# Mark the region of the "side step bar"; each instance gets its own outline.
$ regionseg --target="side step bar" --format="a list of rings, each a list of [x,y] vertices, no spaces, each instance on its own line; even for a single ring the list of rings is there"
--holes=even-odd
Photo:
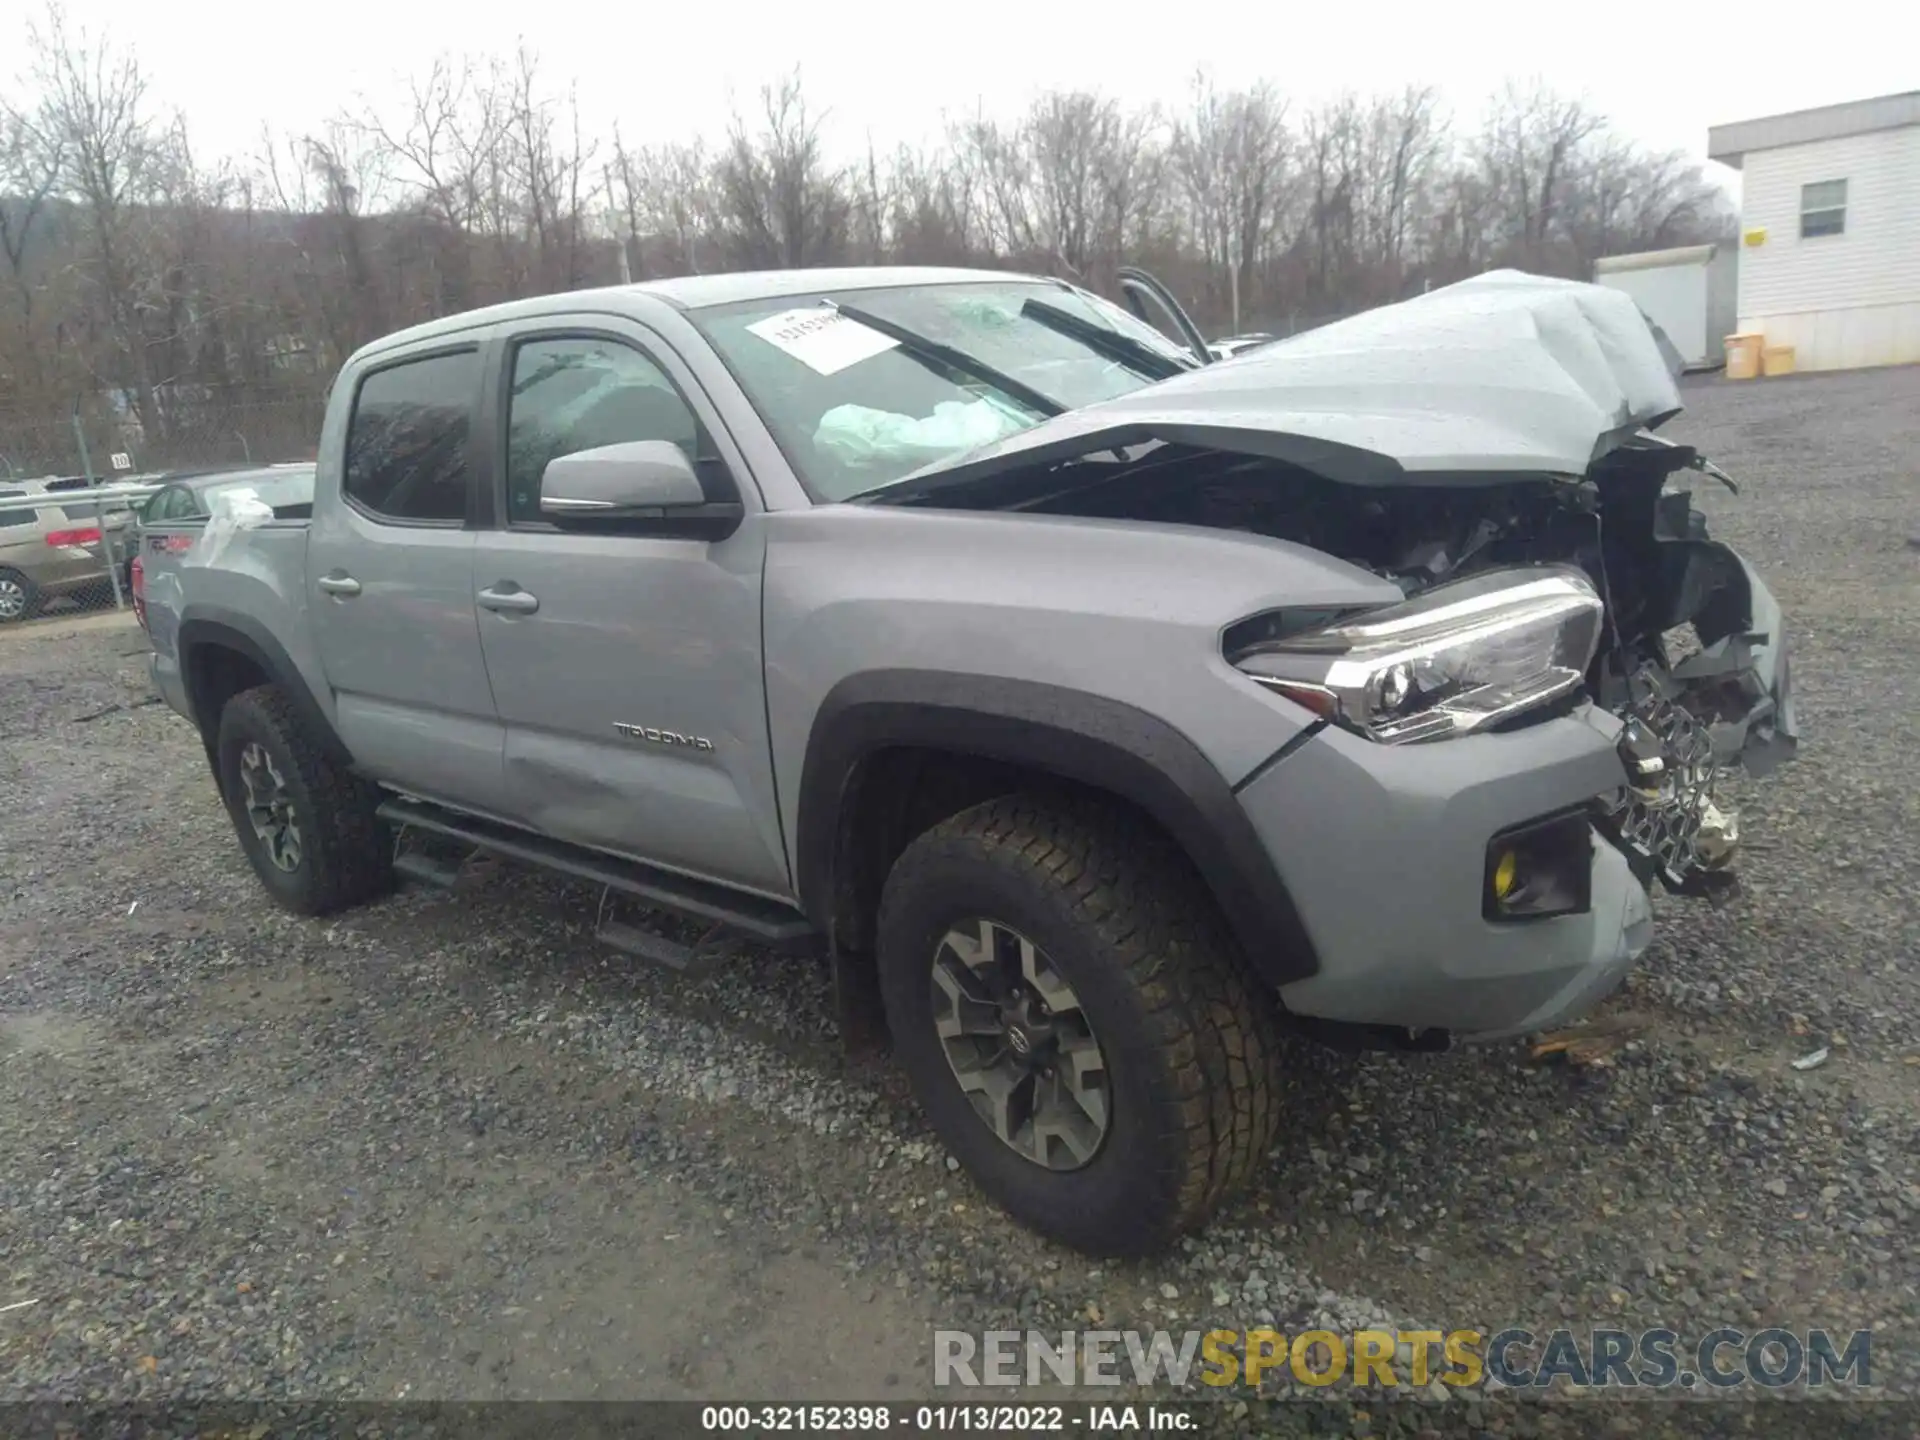
[[[442,889],[453,889],[462,871],[459,864],[440,857],[417,851],[407,851],[394,856],[393,869],[406,878]]]
[[[591,850],[419,801],[389,797],[377,808],[378,817],[395,827],[409,827],[626,894],[648,906],[717,925],[770,948],[789,951],[813,949],[819,934],[802,912],[779,902]],[[448,882],[445,864],[421,855],[419,864],[397,863],[403,875],[437,884]],[[402,855],[403,863],[416,857]]]

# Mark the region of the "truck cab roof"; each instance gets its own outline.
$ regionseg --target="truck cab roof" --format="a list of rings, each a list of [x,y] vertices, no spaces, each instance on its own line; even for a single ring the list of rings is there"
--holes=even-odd
[[[1013,279],[1058,284],[1064,282],[1017,272],[956,267],[873,266],[759,271],[684,276],[595,289],[557,292],[508,302],[443,317],[384,336],[361,349],[357,358],[492,324],[546,314],[601,310],[643,316],[657,303],[682,312],[750,300],[901,286],[1006,282]]]

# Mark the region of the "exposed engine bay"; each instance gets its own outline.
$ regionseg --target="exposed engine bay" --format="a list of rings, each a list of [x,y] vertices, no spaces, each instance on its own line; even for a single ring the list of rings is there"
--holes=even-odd
[[[1023,496],[1013,507],[1032,512],[1140,520],[1255,532],[1309,546],[1394,581],[1407,597],[1493,568],[1573,564],[1586,573],[1606,604],[1604,634],[1586,676],[1585,694],[1626,722],[1618,747],[1630,783],[1599,805],[1595,824],[1625,852],[1646,884],[1656,880],[1674,892],[1720,899],[1732,889],[1738,818],[1715,799],[1721,778],[1733,764],[1760,775],[1793,753],[1791,702],[1778,700],[1754,662],[1753,649],[1769,642],[1749,573],[1734,551],[1708,538],[1704,517],[1670,479],[1688,469],[1727,479],[1689,448],[1643,434],[1603,455],[1585,477],[1399,486],[1349,486],[1282,461],[1172,445],[1054,468],[1049,494]],[[1292,630],[1342,617],[1287,610],[1238,627],[1226,637],[1230,659]]]
[[[1594,285],[1496,270],[1066,412],[856,498],[1164,523],[1250,532],[1304,545],[1391,581],[1402,600],[1346,612],[1283,606],[1232,626],[1222,638],[1228,661],[1318,718],[1385,744],[1423,744],[1474,731],[1521,727],[1589,701],[1615,717],[1623,784],[1597,802],[1594,825],[1620,849],[1643,882],[1712,898],[1728,894],[1738,822],[1717,798],[1731,766],[1761,775],[1794,752],[1788,649],[1779,607],[1763,581],[1733,550],[1709,538],[1704,519],[1672,479],[1687,469],[1731,481],[1692,449],[1654,434],[1683,409],[1677,353],[1629,296]]]

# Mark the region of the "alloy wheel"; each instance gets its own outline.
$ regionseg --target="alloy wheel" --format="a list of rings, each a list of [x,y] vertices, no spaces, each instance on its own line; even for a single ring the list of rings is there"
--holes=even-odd
[[[1111,1098],[1104,1055],[1077,996],[1043,951],[1008,925],[977,917],[954,926],[940,939],[932,960],[931,1006],[937,1034],[954,1076],[981,1119],[1001,1141],[1030,1161],[1056,1171],[1076,1170],[1093,1160],[1109,1128]]]
[[[299,866],[302,853],[302,843],[294,805],[284,779],[264,746],[254,741],[245,747],[240,757],[240,776],[248,818],[271,863],[282,871],[291,872]]]
[[[16,620],[23,616],[27,607],[27,592],[19,582],[10,577],[0,576],[0,620]]]

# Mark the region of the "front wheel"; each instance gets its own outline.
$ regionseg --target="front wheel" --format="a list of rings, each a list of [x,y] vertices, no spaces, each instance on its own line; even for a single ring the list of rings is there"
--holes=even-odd
[[[392,838],[376,814],[378,792],[351,772],[308,732],[288,698],[274,685],[262,685],[230,698],[221,714],[215,753],[220,787],[241,845],[261,882],[277,902],[298,914],[325,915],[377,897],[392,886]]]
[[[1273,1001],[1248,975],[1212,904],[1182,855],[1141,819],[1097,804],[1015,796],[988,802],[946,820],[908,845],[885,882],[878,935],[882,991],[896,1052],[935,1131],[982,1187],[1020,1221],[1075,1248],[1104,1255],[1150,1253],[1198,1225],[1256,1171],[1277,1125],[1277,1018]]]

